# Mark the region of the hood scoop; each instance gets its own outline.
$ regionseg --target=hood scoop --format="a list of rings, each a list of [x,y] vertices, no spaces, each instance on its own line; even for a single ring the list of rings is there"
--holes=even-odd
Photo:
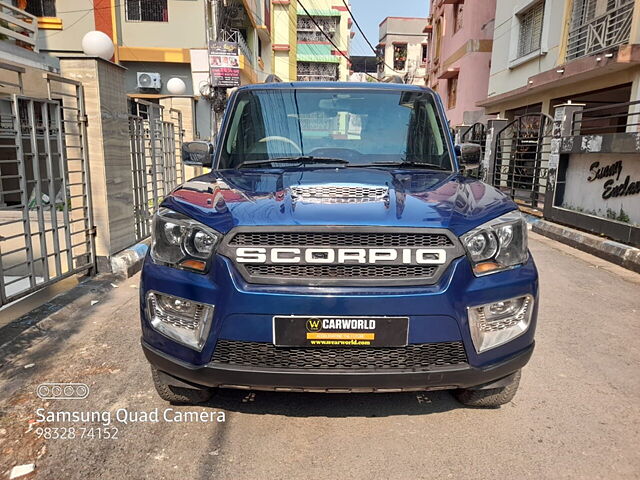
[[[349,203],[347,204],[377,202],[388,202],[389,198],[389,188],[385,186],[342,185],[305,185],[291,186],[290,191],[293,202],[336,204]]]

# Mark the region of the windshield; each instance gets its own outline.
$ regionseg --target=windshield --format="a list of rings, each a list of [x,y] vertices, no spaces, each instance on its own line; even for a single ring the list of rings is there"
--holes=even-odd
[[[452,164],[433,96],[427,91],[371,91],[352,89],[305,89],[272,89],[239,91],[222,144],[220,168],[236,168],[249,165],[262,168],[272,166],[267,160],[279,160],[273,166],[282,167],[288,158],[322,164],[324,159],[340,159],[352,166],[410,163],[414,166],[452,171]]]

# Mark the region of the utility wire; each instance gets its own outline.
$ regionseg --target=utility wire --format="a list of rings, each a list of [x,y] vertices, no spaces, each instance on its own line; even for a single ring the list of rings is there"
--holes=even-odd
[[[319,30],[327,39],[334,47],[338,53],[350,62],[351,62],[350,58],[342,52],[338,46],[337,46],[333,40],[320,26],[315,19],[309,12],[302,2],[298,0],[297,4],[298,3],[305,13]],[[366,75],[371,78],[378,82],[378,79],[372,75],[365,72],[365,76]]]

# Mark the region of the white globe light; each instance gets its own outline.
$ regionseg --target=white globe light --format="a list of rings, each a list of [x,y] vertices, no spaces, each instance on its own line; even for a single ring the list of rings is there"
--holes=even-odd
[[[181,79],[176,77],[173,77],[168,81],[166,86],[169,93],[173,95],[184,95],[186,91],[186,86],[185,82]]]
[[[114,52],[114,46],[110,37],[101,31],[89,31],[82,39],[82,47],[83,51],[87,56],[98,57],[109,61],[113,56]]]

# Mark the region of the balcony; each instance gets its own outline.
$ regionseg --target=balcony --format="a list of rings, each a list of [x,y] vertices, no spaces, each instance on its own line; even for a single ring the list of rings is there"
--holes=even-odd
[[[615,7],[594,18],[585,17],[581,22],[572,19],[572,24],[579,24],[569,32],[567,48],[567,61],[586,56],[599,53],[612,48],[629,42],[635,0],[616,0]]]
[[[38,24],[38,19],[25,11],[16,7],[4,1],[0,1],[0,40],[12,43],[18,46],[34,52],[38,52],[37,40]]]

